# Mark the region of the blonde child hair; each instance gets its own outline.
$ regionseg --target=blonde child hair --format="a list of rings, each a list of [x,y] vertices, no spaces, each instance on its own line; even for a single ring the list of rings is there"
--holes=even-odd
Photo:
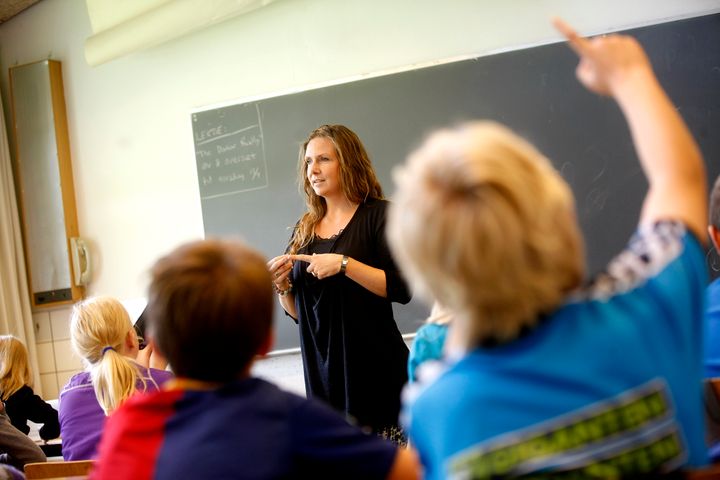
[[[107,416],[116,409],[121,403],[135,392],[138,379],[144,382],[134,362],[124,354],[129,334],[133,336],[132,342],[137,343],[137,337],[128,313],[119,301],[111,297],[95,297],[74,305],[71,320],[71,341],[73,349],[84,361],[89,368],[92,382],[98,402]]]
[[[583,245],[575,217],[572,192],[548,160],[530,144],[503,126],[492,122],[470,122],[456,128],[437,131],[410,157],[406,165],[396,170],[395,179],[398,187],[388,221],[388,235],[393,252],[410,280],[422,296],[435,298],[454,313],[468,348],[487,341],[506,342],[515,338],[523,328],[535,324],[540,314],[554,310],[571,290],[579,285],[584,273]]]
[[[24,344],[17,338],[11,335],[2,335],[0,338],[0,400],[5,401],[17,391],[25,385],[32,387],[32,372],[29,363],[28,353]]]
[[[439,303],[440,302],[435,301],[432,306],[431,311],[429,316],[426,320],[426,323],[430,324],[443,325],[447,325],[451,323],[452,319],[452,315],[450,311]]]

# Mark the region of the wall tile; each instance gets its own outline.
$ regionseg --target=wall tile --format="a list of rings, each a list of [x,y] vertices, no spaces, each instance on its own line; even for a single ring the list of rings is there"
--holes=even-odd
[[[57,371],[83,370],[83,365],[82,360],[73,352],[70,341],[68,340],[54,341],[55,361]]]
[[[35,337],[36,343],[47,342],[52,341],[52,335],[50,325],[50,320],[49,313],[46,311],[42,312],[37,312],[32,314],[33,322],[35,333]]]
[[[69,371],[59,371],[57,374],[57,379],[59,390],[61,392],[63,388],[74,375],[80,372],[80,370],[73,370]]]
[[[56,399],[58,396],[58,386],[57,375],[54,373],[50,373],[46,374],[40,374],[40,383],[41,381],[43,395],[42,396],[45,400],[52,399]]]
[[[50,320],[53,338],[53,341],[69,339],[70,337],[70,331],[69,327],[71,310],[69,307],[64,309],[56,310],[50,312]]]
[[[38,368],[40,374],[54,373],[56,372],[55,360],[52,343],[41,343],[36,345],[37,354],[38,360]]]

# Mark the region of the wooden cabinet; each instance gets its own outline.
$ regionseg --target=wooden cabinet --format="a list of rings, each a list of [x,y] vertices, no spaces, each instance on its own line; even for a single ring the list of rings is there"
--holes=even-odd
[[[83,297],[84,288],[80,283],[82,258],[71,254],[71,240],[79,236],[61,66],[59,61],[46,60],[34,63],[10,68],[10,80],[14,153],[13,164],[21,219],[29,287],[33,306],[38,307],[73,302]]]

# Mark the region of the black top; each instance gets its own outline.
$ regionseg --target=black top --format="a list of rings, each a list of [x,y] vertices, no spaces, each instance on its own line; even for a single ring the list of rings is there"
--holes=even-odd
[[[385,225],[388,202],[381,200],[370,200],[360,205],[344,230],[330,239],[317,238],[298,253],[338,253],[384,271],[386,275],[387,298],[379,297],[342,274],[319,280],[307,273],[308,263],[296,261],[292,273],[292,282],[296,290],[295,301],[298,317],[307,396],[324,400],[338,410],[355,418],[359,424],[380,432],[397,425],[400,406],[400,392],[407,379],[407,363],[408,351],[393,317],[391,302],[407,303],[410,299],[410,293],[391,256],[385,237]]]
[[[6,414],[10,418],[12,425],[27,435],[30,429],[27,423],[28,420],[39,424],[43,424],[39,431],[40,437],[44,440],[48,440],[56,438],[60,435],[60,430],[58,418],[58,412],[49,404],[36,395],[29,386],[25,385],[7,399],[5,403]]]

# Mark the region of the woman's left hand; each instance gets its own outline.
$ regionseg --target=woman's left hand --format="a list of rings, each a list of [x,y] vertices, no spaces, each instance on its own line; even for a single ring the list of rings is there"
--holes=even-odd
[[[306,271],[319,279],[322,279],[336,275],[340,272],[342,263],[343,255],[332,253],[326,254],[315,254],[311,255],[301,254],[289,255],[290,259],[309,263]]]

